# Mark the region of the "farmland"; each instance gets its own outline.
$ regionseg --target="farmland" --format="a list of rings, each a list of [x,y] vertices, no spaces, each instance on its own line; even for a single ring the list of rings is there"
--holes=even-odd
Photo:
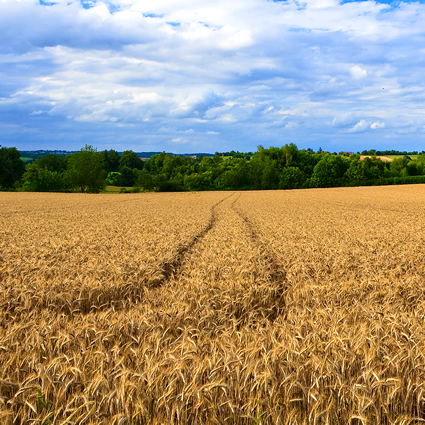
[[[406,424],[425,419],[425,185],[409,186],[347,188],[252,192],[154,193],[117,195],[0,193],[0,424]]]

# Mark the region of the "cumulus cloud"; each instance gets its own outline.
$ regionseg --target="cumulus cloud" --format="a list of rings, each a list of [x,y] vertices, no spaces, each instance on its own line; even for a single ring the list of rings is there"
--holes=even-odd
[[[362,119],[347,131],[350,133],[361,133],[367,131],[370,125],[367,121]]]
[[[172,143],[181,144],[185,144],[189,141],[187,139],[179,137],[175,138],[174,137],[171,141]]]
[[[357,65],[356,65],[352,67],[351,66],[350,72],[354,79],[361,79],[367,77],[367,71],[361,67]]]
[[[9,144],[25,138],[36,148],[55,146],[55,139],[68,140],[69,149],[79,148],[72,141],[86,140],[103,148],[106,144],[141,150],[154,146],[159,150],[184,144],[184,150],[201,146],[214,151],[222,149],[254,150],[259,143],[280,144],[287,133],[302,147],[314,146],[322,141],[330,141],[350,150],[357,150],[352,144],[356,134],[363,133],[356,143],[367,142],[368,131],[379,129],[384,138],[390,136],[385,123],[391,123],[392,136],[404,146],[404,134],[418,134],[418,143],[422,142],[425,113],[422,106],[425,99],[423,80],[423,48],[425,5],[416,2],[387,4],[370,1],[341,3],[336,0],[275,1],[261,0],[208,1],[202,0],[141,2],[133,0],[90,1],[60,0],[45,3],[32,0],[1,0],[0,29],[0,76],[0,125],[8,130],[3,134]]]
[[[356,123],[356,118],[354,114],[352,113],[341,113],[337,115],[339,116],[334,117],[332,121],[332,126],[337,127],[344,128],[352,126]]]
[[[371,124],[371,129],[381,129],[385,128],[385,123],[383,122],[375,122]]]

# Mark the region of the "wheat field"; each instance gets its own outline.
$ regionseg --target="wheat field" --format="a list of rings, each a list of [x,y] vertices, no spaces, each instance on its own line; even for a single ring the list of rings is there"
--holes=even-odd
[[[415,424],[425,421],[425,185],[408,186],[319,189],[286,191],[108,195],[0,193],[0,424],[250,424]]]

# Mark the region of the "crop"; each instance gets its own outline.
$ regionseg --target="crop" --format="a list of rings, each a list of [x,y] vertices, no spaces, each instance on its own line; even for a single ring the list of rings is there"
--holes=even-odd
[[[425,420],[425,286],[425,253],[424,212],[425,185],[399,187],[318,189],[298,191],[231,192],[107,195],[0,193],[0,423],[13,424],[414,424]]]

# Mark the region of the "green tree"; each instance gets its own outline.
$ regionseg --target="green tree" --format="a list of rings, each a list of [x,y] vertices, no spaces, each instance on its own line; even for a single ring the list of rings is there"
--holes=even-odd
[[[231,168],[224,172],[221,177],[221,181],[224,189],[242,189],[249,188],[251,183],[250,180],[251,171],[250,164],[242,157],[232,159]]]
[[[42,156],[36,159],[33,164],[37,166],[37,168],[59,173],[65,171],[67,167],[67,161],[64,156],[52,154],[47,154],[49,155]]]
[[[287,144],[281,149],[282,151],[284,162],[284,166],[287,167],[296,167],[298,162],[298,151],[297,146],[293,143],[289,144]]]
[[[279,189],[290,189],[301,188],[306,180],[304,175],[301,170],[297,167],[287,167],[282,170],[280,176]]]
[[[184,177],[184,186],[190,190],[205,190],[210,188],[212,184],[212,171],[207,171],[203,173],[193,173]]]
[[[119,161],[119,171],[122,172],[121,169],[123,167],[127,167],[131,169],[135,169],[139,170],[143,169],[144,165],[143,161],[138,157],[136,153],[131,150],[126,150],[128,151],[124,151]]]
[[[154,189],[154,182],[152,178],[151,173],[145,168],[142,170],[137,171],[136,186],[139,187],[143,188],[143,190],[145,190],[150,191]]]
[[[408,156],[402,156],[404,157],[395,158],[390,164],[390,170],[392,174],[392,176],[396,177],[408,174],[407,170],[407,166],[410,160],[406,157]]]
[[[22,178],[23,183],[23,187],[25,191],[39,192],[56,192],[63,191],[67,189],[67,185],[64,176],[64,172],[53,171],[43,168],[38,167],[36,163],[28,164]]]
[[[18,150],[14,147],[11,148],[1,147],[0,152],[0,188],[10,188],[17,184],[21,178],[25,170],[25,166],[24,162],[20,158],[20,154]]]
[[[279,177],[282,166],[282,153],[280,149],[276,148],[265,149],[264,147],[260,145],[257,152],[253,156],[251,161],[252,173],[252,180],[255,189],[277,189],[279,185]]]
[[[360,155],[352,155],[350,158],[350,163],[344,177],[346,184],[352,186],[364,184],[370,184],[374,181],[378,181],[384,178],[386,167],[384,162],[380,159],[375,156],[370,157],[372,158],[367,157],[360,161]]]
[[[349,166],[349,160],[347,160],[343,157],[336,155],[325,154],[322,158],[317,164],[314,168],[313,174],[310,180],[311,187],[334,187],[341,186],[343,182],[343,177]]]
[[[425,173],[425,167],[422,162],[411,160],[413,161],[409,161],[407,165],[407,169],[409,176],[413,176],[422,175]]]
[[[356,156],[351,159],[349,167],[346,172],[345,175],[345,180],[348,185],[355,186],[361,184],[361,182],[365,179],[364,170],[362,163],[359,156]]]
[[[425,166],[425,152],[422,152],[422,153],[418,155],[417,160],[419,162]]]
[[[118,152],[114,150],[110,149],[112,150],[105,150],[99,153],[103,154],[103,158],[105,163],[105,169],[107,173],[114,172],[118,172],[120,163],[120,157]]]
[[[68,167],[65,173],[65,176],[71,188],[77,189],[83,193],[87,192],[94,193],[98,193],[105,187],[106,183],[105,179],[106,175],[104,160],[102,154],[91,146],[87,145],[77,153],[68,155]]]
[[[116,185],[121,186],[133,186],[135,182],[137,175],[137,169],[131,169],[130,167],[126,166],[121,166],[120,169],[119,175],[116,180]]]

